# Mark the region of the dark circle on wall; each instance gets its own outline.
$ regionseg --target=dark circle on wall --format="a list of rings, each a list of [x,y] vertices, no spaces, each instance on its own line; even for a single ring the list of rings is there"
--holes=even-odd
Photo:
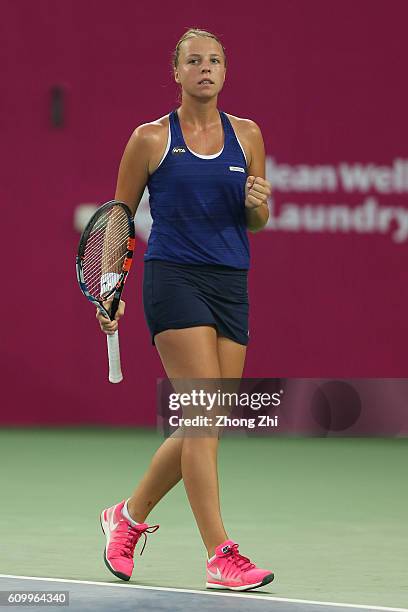
[[[359,395],[352,385],[346,382],[333,380],[323,383],[314,393],[311,400],[311,413],[314,419],[321,427],[327,431],[343,431],[353,426],[360,417],[362,408],[361,400]]]

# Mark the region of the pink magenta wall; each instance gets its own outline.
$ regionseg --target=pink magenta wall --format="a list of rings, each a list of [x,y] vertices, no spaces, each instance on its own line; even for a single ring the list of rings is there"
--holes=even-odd
[[[126,289],[127,313],[120,330],[126,381],[117,387],[106,382],[105,338],[98,332],[93,311],[76,286],[73,261],[79,234],[73,229],[73,213],[79,203],[106,201],[113,196],[118,164],[126,141],[137,125],[168,113],[177,103],[177,92],[170,75],[170,54],[179,36],[190,25],[212,29],[223,38],[229,61],[227,81],[219,107],[230,113],[254,119],[263,130],[269,162],[269,177],[275,179],[271,228],[251,238],[253,263],[250,279],[251,301],[251,339],[245,374],[254,377],[405,377],[407,373],[408,314],[408,197],[408,142],[406,61],[408,50],[406,23],[408,8],[406,0],[256,1],[250,4],[221,1],[214,7],[201,2],[145,4],[133,0],[105,1],[3,0],[0,26],[2,90],[0,101],[2,234],[4,295],[1,352],[2,392],[1,423],[6,424],[64,423],[149,424],[155,423],[155,380],[164,374],[145,327],[141,302],[143,241],[139,239],[135,264]],[[57,83],[66,88],[66,129],[52,129],[49,120],[50,88]],[[326,210],[342,204],[341,222],[320,215],[319,204]],[[346,173],[362,172],[370,184],[350,187]],[[324,165],[333,182],[321,187],[315,167]],[[359,223],[352,215],[361,206]]]

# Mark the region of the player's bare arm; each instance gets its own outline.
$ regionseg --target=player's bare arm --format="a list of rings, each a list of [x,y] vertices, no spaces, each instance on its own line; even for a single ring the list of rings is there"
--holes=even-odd
[[[168,116],[153,122],[141,125],[135,129],[127,144],[121,160],[119,170],[115,195],[115,199],[126,203],[135,215],[150,174],[156,169],[164,152],[166,147],[168,126]]]
[[[233,117],[234,126],[237,131],[240,140],[244,148],[248,164],[248,177],[245,192],[246,222],[248,230],[252,232],[257,232],[264,228],[269,218],[269,211],[267,199],[271,194],[271,184],[265,179],[265,147],[260,129],[256,123],[250,120]]]
[[[134,216],[140,202],[150,174],[157,168],[166,146],[168,118],[166,117],[151,123],[144,124],[136,128],[129,140],[124,151],[120,164],[115,195],[115,199],[123,202],[128,205]],[[118,328],[118,321],[125,313],[125,302],[121,300],[114,320],[107,319],[97,308],[96,316],[102,331],[108,335],[113,335]],[[109,301],[105,305],[109,310]]]

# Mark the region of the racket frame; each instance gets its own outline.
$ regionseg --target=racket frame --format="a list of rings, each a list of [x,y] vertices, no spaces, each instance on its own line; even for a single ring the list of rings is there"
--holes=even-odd
[[[99,207],[89,220],[81,236],[76,257],[76,263],[77,279],[82,292],[88,300],[96,306],[105,317],[114,320],[120,301],[122,292],[132,263],[135,244],[135,233],[134,220],[128,206],[123,202],[116,200],[112,200]],[[82,263],[88,238],[95,224],[100,216],[115,205],[119,205],[123,208],[127,215],[129,226],[129,235],[126,254],[122,265],[122,269],[119,277],[112,289],[103,296],[103,300],[99,300],[90,294],[85,281]],[[109,311],[104,307],[103,303],[112,297],[112,300]]]
[[[134,219],[128,206],[123,202],[116,200],[112,200],[99,207],[89,220],[81,236],[76,257],[76,270],[78,283],[81,291],[88,300],[97,307],[104,317],[114,320],[120,301],[122,292],[132,263],[135,244],[135,234]],[[114,206],[121,206],[124,210],[127,216],[128,222],[129,235],[127,243],[127,251],[123,261],[121,273],[114,286],[108,292],[103,295],[103,299],[96,299],[89,291],[84,277],[83,262],[88,238],[98,219],[101,215]],[[109,361],[109,380],[113,383],[118,383],[123,379],[120,362],[119,340],[118,330],[115,333],[107,336],[107,342]],[[102,303],[111,298],[109,312]]]

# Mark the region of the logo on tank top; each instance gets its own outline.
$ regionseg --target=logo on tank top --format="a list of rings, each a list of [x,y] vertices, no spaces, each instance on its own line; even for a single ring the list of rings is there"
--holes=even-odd
[[[185,153],[187,151],[182,147],[175,147],[172,149],[172,153],[173,155]]]

